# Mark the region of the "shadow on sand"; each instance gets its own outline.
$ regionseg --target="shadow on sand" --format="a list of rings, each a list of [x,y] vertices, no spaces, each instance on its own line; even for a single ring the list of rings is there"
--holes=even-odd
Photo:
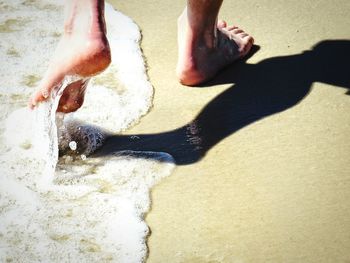
[[[196,162],[202,158],[208,150],[223,139],[245,126],[270,115],[289,109],[302,101],[310,93],[312,82],[321,82],[348,89],[346,94],[350,95],[350,69],[348,64],[350,56],[350,40],[326,40],[317,44],[311,49],[298,54],[280,57],[273,57],[262,61],[257,64],[248,64],[243,60],[236,63],[226,69],[206,86],[228,83],[234,84],[216,97],[206,105],[193,121],[177,129],[154,134],[116,135],[109,136],[104,145],[94,156],[106,156],[118,151],[128,150],[137,151],[148,151],[165,152],[171,154],[178,165],[184,165]],[[259,50],[255,45],[252,54]]]

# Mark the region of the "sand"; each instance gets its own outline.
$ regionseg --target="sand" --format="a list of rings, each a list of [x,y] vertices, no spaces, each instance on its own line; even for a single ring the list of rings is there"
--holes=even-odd
[[[348,0],[328,1],[324,0],[310,1],[226,1],[223,5],[220,17],[240,26],[255,37],[256,43],[261,48],[246,62],[237,63],[226,71],[226,75],[210,87],[190,88],[178,84],[174,72],[177,54],[176,39],[176,20],[184,5],[185,1],[138,1],[132,0],[125,2],[111,1],[118,9],[134,19],[141,28],[143,36],[142,47],[149,69],[148,73],[155,90],[154,105],[150,113],[126,134],[150,134],[154,143],[145,143],[144,148],[153,147],[172,153],[179,162],[176,171],[152,190],[152,210],[145,218],[152,232],[148,240],[150,262],[350,262],[350,142],[348,138],[350,130],[350,97],[346,93],[350,87],[348,66],[350,42],[324,42],[316,56],[309,52],[303,53],[322,41],[344,39],[350,41],[350,4]],[[187,143],[177,132],[166,133],[183,127],[193,121],[203,109],[204,113],[196,119],[205,131],[200,132],[210,143],[196,152],[181,146]],[[188,138],[195,138],[197,123],[189,125],[195,131]],[[333,50],[338,57],[333,58]]]
[[[350,130],[350,86],[348,64],[350,56],[349,0],[327,1],[225,1],[220,17],[243,28],[254,36],[257,45],[251,57],[234,64],[205,86],[190,88],[179,85],[174,74],[177,56],[176,33],[176,20],[186,1],[112,1],[118,9],[135,20],[142,30],[142,49],[148,65],[148,74],[155,91],[152,110],[128,131],[109,138],[98,153],[102,155],[119,150],[154,151],[172,154],[177,164],[175,171],[153,188],[151,212],[146,215],[146,222],[150,229],[148,241],[149,254],[147,262],[195,263],[217,262],[350,262],[350,144],[348,137]],[[40,77],[28,74],[25,85],[33,87]],[[25,105],[27,93],[15,90],[20,96],[17,100]],[[9,107],[0,113],[2,119],[16,106],[4,103]],[[123,217],[126,228],[134,226],[130,219]],[[17,57],[15,50],[9,49],[9,55]],[[152,172],[159,174],[159,168],[150,167]],[[139,170],[145,171],[144,166],[138,166]],[[11,78],[4,75],[3,82]],[[32,177],[24,177],[30,182]],[[9,102],[16,100],[15,95]],[[147,227],[143,225],[144,234]]]

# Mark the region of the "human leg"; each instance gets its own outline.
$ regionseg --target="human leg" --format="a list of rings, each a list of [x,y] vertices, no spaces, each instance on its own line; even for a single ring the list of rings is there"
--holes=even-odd
[[[33,108],[40,102],[46,100],[53,91],[54,91],[67,75],[77,75],[86,78],[96,75],[108,67],[111,60],[110,50],[106,35],[106,28],[104,18],[104,0],[66,0],[65,7],[65,22],[63,35],[57,47],[48,69],[43,78],[38,89],[32,96],[29,103],[29,107]],[[58,111],[65,112],[71,112],[76,110],[82,105],[86,86],[86,81],[80,80],[67,86],[63,94],[59,103]]]
[[[227,26],[226,22],[217,20],[218,14],[223,0],[187,0],[187,6],[178,19],[178,40],[179,54],[176,72],[180,82],[185,85],[196,85],[205,82],[213,77],[224,67],[230,64],[236,60],[246,55],[252,47],[254,41],[252,37],[236,26]]]

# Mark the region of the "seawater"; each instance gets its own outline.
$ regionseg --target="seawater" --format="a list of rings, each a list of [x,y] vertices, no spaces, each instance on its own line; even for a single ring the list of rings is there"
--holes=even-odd
[[[2,58],[0,76],[0,100],[1,106],[0,123],[0,262],[143,262],[147,254],[146,238],[149,232],[143,217],[150,207],[149,192],[152,186],[171,173],[174,166],[173,158],[166,153],[144,152],[117,152],[107,157],[93,158],[88,155],[102,145],[107,134],[123,131],[138,121],[151,107],[153,89],[147,78],[145,67],[139,45],[140,35],[138,27],[127,17],[106,4],[105,12],[109,39],[112,51],[112,64],[105,72],[90,81],[84,105],[78,112],[63,116],[55,113],[60,92],[53,95],[48,102],[41,104],[34,112],[24,107],[30,95],[38,85],[58,41],[63,24],[63,7],[56,1],[13,1],[0,2],[0,32],[1,36],[0,53]],[[59,157],[59,148],[64,155]]]

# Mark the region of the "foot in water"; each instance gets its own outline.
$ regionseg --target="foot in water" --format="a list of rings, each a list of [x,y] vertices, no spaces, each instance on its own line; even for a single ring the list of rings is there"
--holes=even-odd
[[[178,20],[178,52],[179,56],[176,71],[179,82],[185,85],[192,86],[200,84],[209,80],[215,76],[219,71],[233,62],[247,55],[254,43],[254,38],[236,26],[227,26],[226,21],[215,22],[215,27],[213,28],[204,23],[199,24],[196,19],[191,25],[191,15],[186,8]]]
[[[80,108],[84,100],[85,89],[89,78],[101,72],[107,68],[111,61],[111,57],[109,45],[106,36],[106,29],[104,17],[104,1],[98,0],[91,0],[85,1],[77,0],[67,1],[66,8],[66,15],[63,35],[56,49],[48,69],[43,78],[38,89],[32,96],[29,103],[30,108],[34,108],[39,103],[48,99],[50,95],[58,89],[66,76],[77,76],[81,79],[67,85],[61,97],[57,111],[66,113],[75,111]]]

